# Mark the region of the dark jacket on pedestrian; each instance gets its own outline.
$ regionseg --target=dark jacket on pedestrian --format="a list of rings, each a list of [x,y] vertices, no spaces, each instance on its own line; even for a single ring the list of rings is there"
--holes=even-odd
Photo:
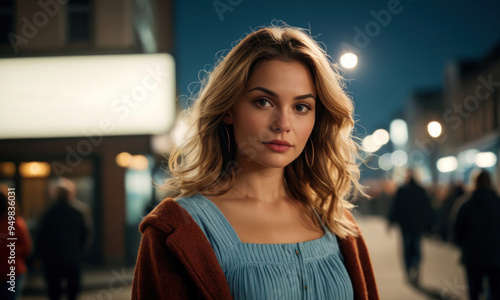
[[[462,249],[462,262],[467,265],[474,267],[500,268],[500,199],[493,189],[487,188],[478,188],[472,195],[469,201],[463,204],[459,210],[454,229],[454,240]]]
[[[186,210],[172,199],[164,199],[141,223],[140,230],[143,234],[133,280],[132,299],[207,299],[220,300],[232,298],[225,276],[210,243],[201,229]],[[352,283],[354,292],[354,300],[374,300],[379,299],[373,271],[367,249],[362,236],[338,239],[340,249],[344,258],[344,262]],[[355,222],[351,214],[347,212],[351,221]]]
[[[51,264],[68,264],[77,263],[82,260],[86,241],[87,240],[88,230],[84,219],[84,215],[76,208],[71,205],[68,201],[62,200],[58,200],[43,216],[39,228],[36,245],[37,254],[44,263]]]
[[[430,199],[425,190],[412,179],[408,183],[399,188],[395,196],[389,212],[388,219],[390,223],[397,223],[403,231],[410,233],[422,233],[425,231],[430,229],[432,220],[432,215],[433,213]]]

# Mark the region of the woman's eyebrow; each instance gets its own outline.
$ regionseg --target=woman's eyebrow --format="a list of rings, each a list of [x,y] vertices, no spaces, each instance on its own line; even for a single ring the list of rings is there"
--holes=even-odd
[[[251,92],[255,90],[259,90],[269,95],[274,97],[278,97],[278,94],[268,89],[261,87],[256,87],[247,91],[247,93]],[[317,100],[316,99],[311,93],[307,94],[301,95],[294,97],[294,100],[302,100],[308,98],[312,98],[313,100]]]

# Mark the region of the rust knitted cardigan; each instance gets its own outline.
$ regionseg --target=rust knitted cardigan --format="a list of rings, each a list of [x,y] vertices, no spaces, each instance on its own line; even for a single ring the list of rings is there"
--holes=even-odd
[[[142,237],[133,279],[132,299],[208,299],[219,300],[232,299],[226,279],[213,250],[208,240],[200,228],[185,209],[170,198],[166,198],[149,215],[144,218],[139,227]],[[361,235],[357,237],[338,238],[339,247],[344,258],[344,262],[352,283],[354,292],[354,300],[379,300],[375,279],[367,248]],[[354,221],[352,215],[346,211],[350,219]]]

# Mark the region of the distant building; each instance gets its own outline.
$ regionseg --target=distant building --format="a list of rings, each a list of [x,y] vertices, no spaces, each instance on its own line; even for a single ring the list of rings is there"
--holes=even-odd
[[[448,63],[444,71],[444,87],[440,88],[419,89],[411,93],[404,107],[403,119],[407,122],[408,132],[408,141],[406,150],[408,157],[408,165],[420,171],[424,183],[442,184],[457,181],[468,182],[471,172],[478,168],[487,168],[493,175],[497,184],[500,188],[500,165],[498,161],[500,154],[500,43],[481,59],[473,60],[460,60]],[[437,137],[431,137],[427,127],[430,121],[436,121],[442,126],[442,133]],[[447,171],[441,172],[437,166],[441,158],[448,158],[440,164]]]
[[[472,169],[483,164],[493,175],[496,180],[496,186],[500,187],[500,164],[498,160],[500,153],[500,42],[484,57],[475,61],[467,60],[450,63],[445,69],[445,91],[443,120],[450,138],[453,142],[454,154],[458,159],[459,165],[457,172],[466,182]],[[478,157],[477,153],[487,154]]]
[[[76,182],[77,198],[91,206],[94,223],[94,240],[86,259],[88,263],[102,263],[119,266],[134,263],[140,235],[137,226],[148,207],[157,198],[150,179],[162,178],[164,171],[160,166],[170,142],[168,135],[177,116],[175,84],[175,72],[170,54],[173,48],[173,0],[116,0],[110,1],[82,0],[61,1],[57,0],[13,0],[0,2],[0,70],[2,81],[0,88],[0,182],[16,188],[17,200],[22,208],[17,213],[25,217],[32,231],[36,233],[36,225],[43,211],[50,205],[48,187],[62,175]],[[136,61],[137,69],[130,69],[129,62]],[[166,74],[158,81],[158,74]]]

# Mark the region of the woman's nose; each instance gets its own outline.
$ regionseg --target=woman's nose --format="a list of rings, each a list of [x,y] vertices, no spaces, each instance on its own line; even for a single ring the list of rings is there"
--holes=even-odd
[[[276,109],[274,110],[273,111],[273,116],[271,122],[271,130],[274,132],[289,132],[291,128],[289,117],[287,114],[277,109]]]

